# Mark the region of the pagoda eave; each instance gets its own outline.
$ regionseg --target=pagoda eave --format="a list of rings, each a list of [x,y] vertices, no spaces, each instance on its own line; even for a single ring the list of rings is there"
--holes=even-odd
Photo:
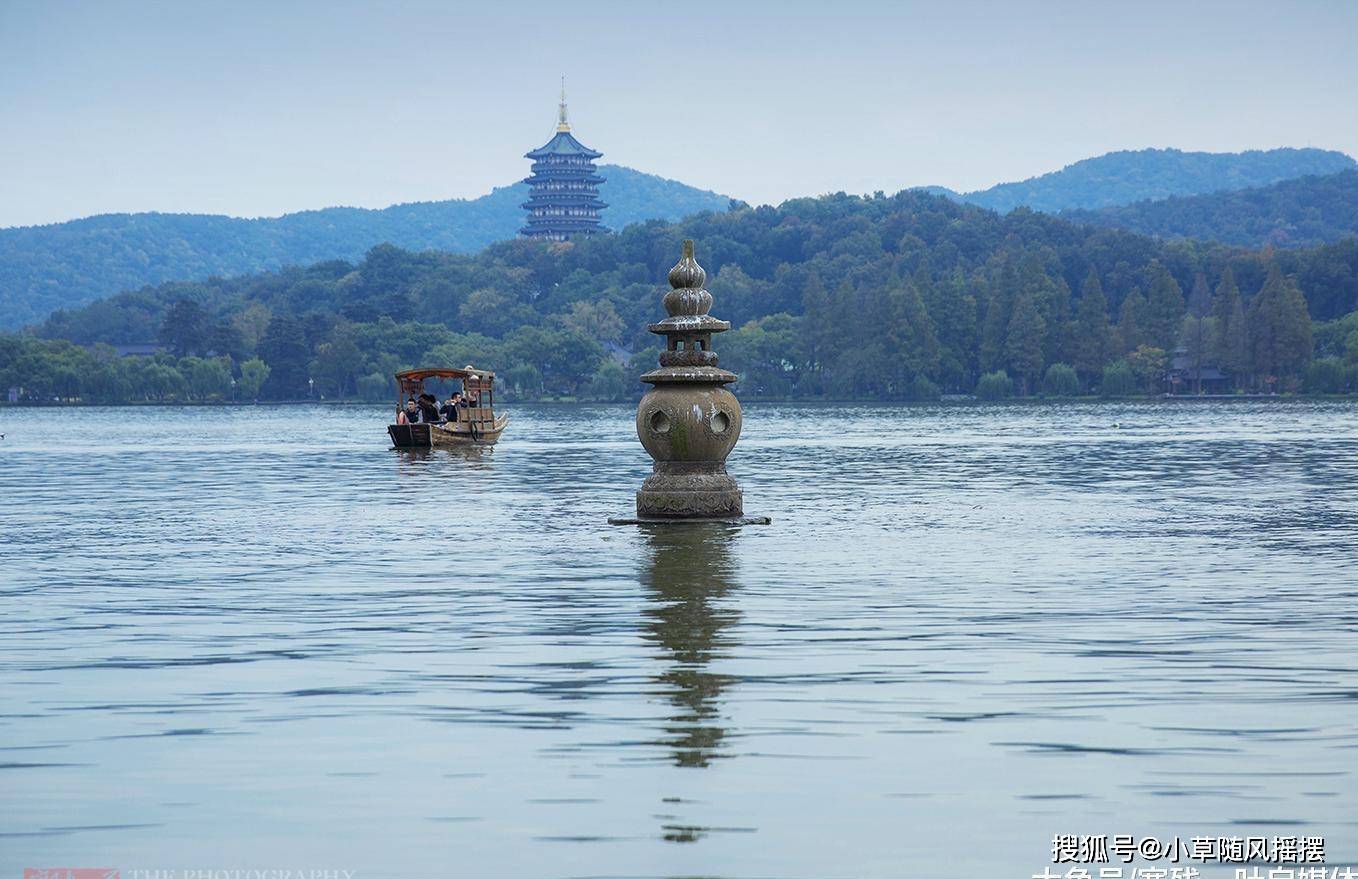
[[[556,182],[589,185],[597,185],[605,182],[606,178],[595,176],[572,176],[560,174],[553,172],[537,172],[524,179],[520,182],[532,184],[537,184],[549,182]]]
[[[522,237],[530,239],[547,239],[561,241],[568,240],[573,237],[590,237],[596,235],[608,234],[609,230],[601,227],[573,230],[563,230],[559,229],[547,230],[538,228],[524,227],[518,231]]]
[[[548,158],[554,156],[567,156],[584,158],[592,161],[602,157],[602,153],[590,150],[568,151],[559,151],[549,150],[547,151],[535,151],[524,154],[524,157],[536,161]]]
[[[519,204],[521,209],[532,214],[538,210],[561,209],[582,210],[597,214],[606,209],[607,205],[601,202],[591,203],[574,203],[531,201]]]

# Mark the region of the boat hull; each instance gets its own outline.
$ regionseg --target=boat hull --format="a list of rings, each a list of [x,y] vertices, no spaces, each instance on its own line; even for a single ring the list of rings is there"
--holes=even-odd
[[[395,448],[433,448],[474,444],[487,445],[495,444],[507,425],[508,414],[501,414],[491,422],[462,422],[450,425],[420,424],[388,425],[388,433]]]

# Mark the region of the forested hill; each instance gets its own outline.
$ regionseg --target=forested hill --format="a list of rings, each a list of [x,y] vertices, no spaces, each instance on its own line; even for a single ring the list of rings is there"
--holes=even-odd
[[[72,307],[124,290],[171,281],[235,275],[336,259],[355,260],[376,243],[391,243],[406,249],[473,252],[492,242],[513,238],[522,222],[526,186],[517,183],[476,199],[404,204],[381,210],[333,208],[252,220],[217,216],[151,213],[106,215],[46,226],[0,229],[0,331],[37,322],[56,309]],[[1230,154],[1187,153],[1172,149],[1119,152],[1081,161],[1057,172],[960,196],[935,186],[928,190],[1005,213],[1019,205],[1049,212],[1072,208],[1090,209],[1169,197],[1263,185],[1306,175],[1328,174],[1355,167],[1354,160],[1341,153],[1312,149],[1281,149]],[[610,204],[603,221],[613,230],[647,219],[675,219],[706,210],[725,210],[727,197],[618,166],[604,166],[603,199]],[[1222,237],[1246,244],[1263,238],[1237,237],[1228,216],[1221,216]],[[1192,234],[1207,239],[1219,237],[1214,223],[1194,223]],[[1314,230],[1314,221],[1298,222],[1300,229]],[[1147,219],[1145,230],[1164,235]]]
[[[393,371],[423,363],[475,364],[499,371],[506,393],[521,398],[548,394],[615,398],[639,387],[635,377],[654,363],[656,341],[644,328],[660,314],[660,294],[683,237],[694,238],[716,300],[713,312],[735,328],[714,341],[723,365],[741,374],[741,393],[804,397],[919,399],[945,392],[1053,392],[1158,390],[1176,348],[1229,371],[1238,387],[1297,388],[1316,357],[1322,389],[1344,389],[1358,384],[1358,243],[1351,239],[1315,249],[1256,251],[1196,241],[1166,242],[1124,231],[1086,226],[1024,209],[1003,215],[918,192],[864,198],[840,194],[751,209],[740,204],[673,223],[652,221],[590,240],[562,245],[513,239],[468,255],[378,246],[357,264],[334,261],[251,276],[145,288],[54,316],[34,336],[0,336],[0,387],[21,387],[29,400],[296,398],[315,390],[329,397],[387,398]],[[153,357],[122,357],[93,343],[142,343],[158,339],[166,351]]]
[[[1264,187],[1150,201],[1092,211],[1078,210],[1064,211],[1061,216],[1080,222],[1127,229],[1163,238],[1195,238],[1248,246],[1299,247],[1327,243],[1358,234],[1358,169],[1335,174],[1288,180]]]
[[[391,243],[410,250],[436,249],[471,253],[492,242],[514,237],[523,221],[527,186],[519,182],[475,199],[403,204],[380,210],[333,208],[289,214],[277,218],[245,219],[206,215],[150,213],[102,215],[53,225],[0,229],[0,331],[38,322],[56,308],[77,306],[124,290],[166,282],[243,274],[334,259],[354,260],[378,243]],[[602,166],[601,198],[610,205],[602,220],[613,229],[649,219],[676,219],[699,211],[726,209],[728,197],[620,166]]]
[[[1186,152],[1174,149],[1150,149],[1114,152],[1077,162],[1057,171],[1019,182],[999,184],[988,189],[952,196],[964,201],[1004,213],[1022,205],[1043,212],[1057,212],[1069,209],[1094,209],[1171,197],[1263,186],[1284,180],[1311,175],[1324,175],[1358,167],[1353,158],[1339,152],[1308,148],[1284,148],[1236,153]]]

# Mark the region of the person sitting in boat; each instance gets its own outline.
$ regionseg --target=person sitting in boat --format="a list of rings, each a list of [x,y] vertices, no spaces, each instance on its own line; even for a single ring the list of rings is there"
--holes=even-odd
[[[397,419],[397,424],[411,424],[418,423],[419,419],[419,411],[414,397],[409,397],[406,402],[404,410],[398,410]]]
[[[427,393],[422,393],[417,402],[420,417],[420,421],[424,423],[436,423],[440,421],[440,416],[437,406],[437,399],[434,395]]]
[[[460,393],[455,393],[450,396],[439,410],[444,422],[456,422],[458,419],[458,414]]]

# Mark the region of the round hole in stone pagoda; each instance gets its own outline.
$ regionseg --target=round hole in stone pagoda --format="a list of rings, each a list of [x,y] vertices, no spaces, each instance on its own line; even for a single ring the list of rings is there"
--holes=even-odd
[[[664,411],[656,410],[650,417],[648,422],[650,427],[653,432],[661,434],[667,433],[670,429],[671,423],[669,418]]]
[[[729,428],[729,417],[723,412],[716,412],[711,419],[711,429],[714,434],[722,434]]]

